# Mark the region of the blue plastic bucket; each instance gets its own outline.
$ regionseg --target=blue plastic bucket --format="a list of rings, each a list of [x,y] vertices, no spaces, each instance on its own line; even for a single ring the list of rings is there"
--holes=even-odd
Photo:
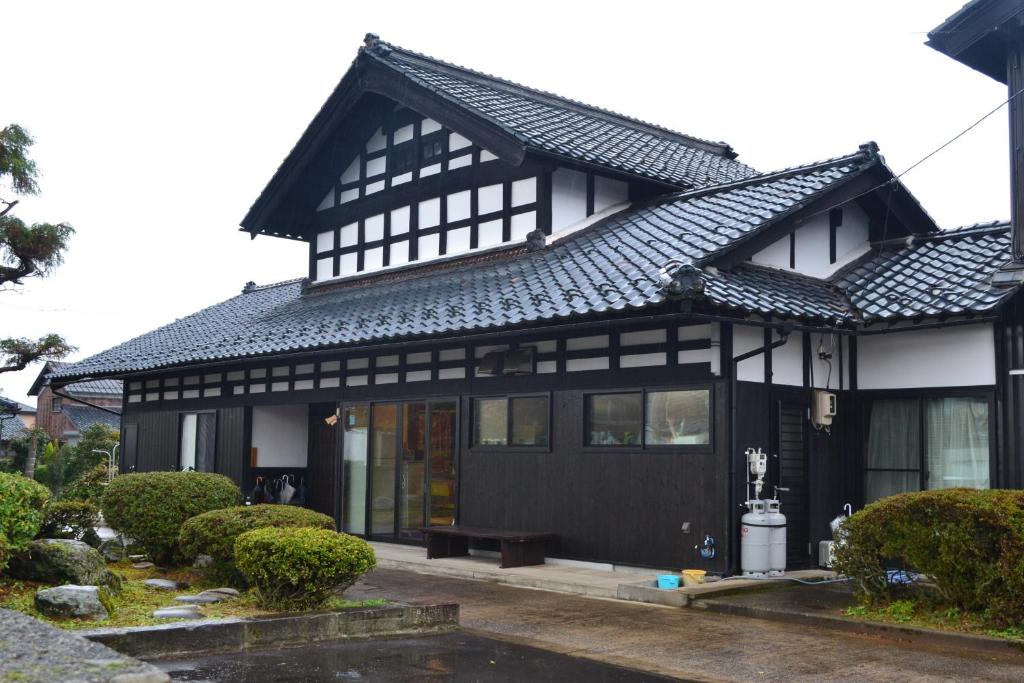
[[[675,589],[679,588],[679,582],[680,580],[678,576],[669,574],[670,575],[658,575],[657,580],[659,589]]]

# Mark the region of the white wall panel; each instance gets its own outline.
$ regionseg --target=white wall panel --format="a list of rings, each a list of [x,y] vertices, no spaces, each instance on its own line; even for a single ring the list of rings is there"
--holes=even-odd
[[[253,406],[252,411],[252,447],[257,449],[257,467],[305,467],[307,463],[308,441],[308,405],[290,405],[288,406]]]
[[[559,168],[552,175],[552,232],[560,230],[586,218],[586,174],[568,169]]]
[[[760,327],[737,325],[733,326],[733,354],[734,358],[763,345],[763,331]],[[739,363],[737,371],[737,379],[741,381],[764,382],[764,356],[762,354],[743,361]]]
[[[503,200],[503,188],[502,184],[495,184],[478,188],[478,210],[480,214],[487,214],[501,211]]]
[[[599,212],[611,206],[624,202],[628,200],[628,185],[626,182],[595,175],[594,180],[594,213]]]
[[[992,385],[995,381],[995,360],[993,331],[990,323],[935,329],[860,336],[858,340],[858,388],[863,389],[876,389]]]
[[[803,338],[801,333],[795,332],[790,334],[786,343],[782,346],[772,350],[772,383],[781,385],[798,386],[803,386]],[[772,338],[773,342],[781,339],[777,333],[773,332]]]

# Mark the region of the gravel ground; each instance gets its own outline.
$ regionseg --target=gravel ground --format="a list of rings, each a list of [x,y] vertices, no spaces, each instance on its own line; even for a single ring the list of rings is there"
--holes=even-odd
[[[163,683],[169,680],[168,676],[151,665],[122,655],[108,648],[15,611],[0,609],[0,681],[15,681],[22,683]]]

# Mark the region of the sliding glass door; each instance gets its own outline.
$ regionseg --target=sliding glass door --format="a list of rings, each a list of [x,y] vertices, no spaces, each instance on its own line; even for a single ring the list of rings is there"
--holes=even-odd
[[[344,472],[342,494],[343,528],[347,532],[380,538],[412,541],[421,539],[423,526],[454,523],[456,511],[457,433],[457,401],[439,400],[348,405],[343,411],[344,440],[343,449]]]

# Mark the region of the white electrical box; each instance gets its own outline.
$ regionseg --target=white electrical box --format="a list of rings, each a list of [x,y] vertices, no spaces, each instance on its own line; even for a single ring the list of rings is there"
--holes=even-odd
[[[811,415],[812,423],[816,426],[828,426],[832,424],[832,419],[837,413],[837,397],[835,394],[821,390],[814,390],[813,395]]]

